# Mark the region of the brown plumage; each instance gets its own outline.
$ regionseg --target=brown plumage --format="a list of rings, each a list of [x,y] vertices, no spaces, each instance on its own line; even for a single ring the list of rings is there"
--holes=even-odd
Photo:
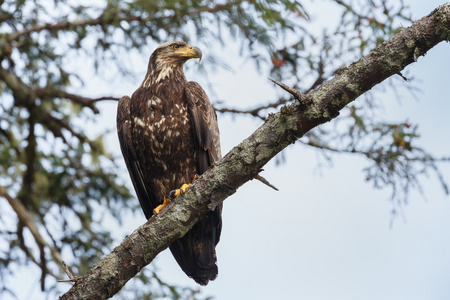
[[[192,182],[196,174],[201,174],[214,162],[221,158],[218,124],[215,112],[205,92],[198,83],[186,80],[183,70],[184,63],[191,58],[201,58],[200,50],[183,42],[176,41],[165,43],[157,48],[150,57],[147,74],[141,85],[133,94],[131,98],[124,96],[119,100],[117,119],[117,127],[121,149],[136,192],[147,220],[152,216],[154,208],[162,203],[164,197],[172,190],[179,188],[182,184]],[[218,271],[216,263],[215,247],[219,241],[222,226],[221,219],[222,205],[210,212],[183,237],[173,243],[170,249],[176,260],[186,274],[200,284],[205,285],[216,278]]]

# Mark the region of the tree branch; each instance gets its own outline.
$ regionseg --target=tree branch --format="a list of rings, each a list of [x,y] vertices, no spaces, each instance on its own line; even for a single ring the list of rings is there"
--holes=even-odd
[[[8,43],[18,40],[20,37],[28,35],[33,32],[40,32],[46,30],[52,31],[67,30],[71,28],[92,26],[105,25],[109,23],[111,15],[114,15],[115,21],[119,22],[123,21],[128,22],[138,21],[140,22],[155,21],[161,18],[157,17],[143,17],[136,15],[128,15],[124,10],[110,11],[111,10],[108,6],[99,17],[95,18],[82,19],[71,21],[61,21],[57,23],[47,23],[45,24],[32,26],[22,31],[7,35],[6,34]],[[188,15],[195,15],[203,13],[213,13],[230,9],[230,8],[244,1],[232,1],[222,4],[217,4],[214,6],[201,6],[196,9],[186,12],[181,16]],[[166,16],[162,18],[168,17]]]
[[[234,6],[239,5],[243,2],[247,2],[249,1],[245,1],[239,0],[241,1],[229,1],[223,4],[217,4],[211,7],[206,5],[205,6],[201,6],[194,10],[190,11],[189,11],[188,15],[193,15],[200,14],[204,12],[213,13],[225,10],[227,10]]]
[[[118,101],[120,98],[112,96],[107,96],[95,98],[91,98],[75,94],[69,93],[63,90],[58,89],[51,87],[46,87],[41,89],[36,90],[36,96],[42,98],[47,97],[56,98],[69,99],[74,102],[79,104],[83,107],[90,108],[95,114],[99,113],[98,107],[97,109],[94,104],[97,102],[108,100],[114,101]]]
[[[232,108],[225,108],[227,107],[220,108],[214,107],[215,111],[221,113],[243,114],[248,114],[252,116],[256,117],[264,121],[266,120],[266,117],[260,115],[260,113],[264,110],[271,108],[276,108],[289,102],[293,100],[293,98],[289,98],[285,99],[281,98],[276,101],[268,104],[262,105],[252,109],[244,110]]]
[[[281,111],[268,117],[264,124],[249,137],[234,148],[221,160],[196,180],[183,199],[176,199],[163,209],[160,215],[151,219],[136,230],[100,262],[93,266],[87,274],[78,280],[75,284],[61,299],[104,299],[110,297],[119,291],[127,281],[137,274],[141,269],[152,261],[157,254],[169,246],[172,242],[185,234],[204,214],[213,209],[246,182],[254,178],[265,164],[278,153],[301,137],[311,129],[338,116],[340,110],[356,98],[387,78],[399,72],[441,41],[450,39],[450,3],[447,3],[400,32],[367,55],[343,70],[337,76],[306,95],[310,101],[306,107],[299,102],[282,107]]]
[[[10,196],[5,187],[0,187],[0,196],[6,199],[17,215],[20,221],[27,227],[34,238],[39,247],[42,252],[45,246],[49,249],[54,260],[59,263],[62,264],[61,254],[58,250],[47,243],[40,233],[38,228],[28,213],[27,209],[25,207],[17,198]],[[42,269],[46,266],[41,266]]]

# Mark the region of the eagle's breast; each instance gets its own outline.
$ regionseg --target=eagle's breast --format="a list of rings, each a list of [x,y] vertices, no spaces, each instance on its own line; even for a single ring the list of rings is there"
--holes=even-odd
[[[189,113],[187,105],[183,98],[184,85],[169,86],[161,84],[150,88],[143,88],[133,96],[134,123],[133,132],[141,157],[145,157],[146,161],[146,170],[144,170],[152,186],[157,186],[157,190],[167,194],[173,188],[180,185],[184,182],[190,182],[195,174],[190,174],[195,167],[194,154],[195,150],[191,136],[192,134]]]

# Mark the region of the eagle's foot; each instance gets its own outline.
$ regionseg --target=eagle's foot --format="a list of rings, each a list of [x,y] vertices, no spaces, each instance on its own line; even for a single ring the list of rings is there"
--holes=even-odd
[[[183,196],[187,189],[191,184],[184,184],[178,189],[172,190],[169,194],[170,199],[172,199],[178,196],[179,195]]]
[[[153,212],[153,216],[158,215],[162,208],[164,208],[169,202],[170,204],[170,202],[172,198],[169,196],[165,196],[164,199],[163,203],[155,208],[154,208]]]
[[[172,199],[175,197],[177,197],[179,195],[183,196],[183,195],[192,183],[197,179],[197,175],[195,175],[193,180],[192,182],[188,184],[184,184],[178,189],[172,190],[169,194],[169,198]]]
[[[162,204],[156,207],[153,211],[153,216],[157,215],[170,201],[179,195],[183,196],[183,195],[189,187],[197,178],[197,175],[195,175],[193,180],[192,183],[186,184],[184,184],[178,189],[172,190],[169,194],[169,195],[164,196],[164,200]]]

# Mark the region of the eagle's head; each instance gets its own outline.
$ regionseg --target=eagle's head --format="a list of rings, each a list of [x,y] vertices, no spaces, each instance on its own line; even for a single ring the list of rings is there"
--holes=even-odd
[[[171,41],[165,43],[161,45],[153,52],[152,57],[166,61],[166,63],[175,64],[182,64],[191,58],[199,58],[201,61],[202,54],[201,50],[197,47],[191,46],[184,42],[180,41]]]
[[[180,73],[184,75],[182,69],[185,62],[192,58],[199,58],[201,61],[202,55],[201,50],[197,47],[191,46],[182,41],[171,41],[163,44],[156,48],[149,59],[148,70],[146,78],[148,83],[153,84],[158,83],[175,73]],[[145,79],[143,85],[145,86],[146,81]]]

